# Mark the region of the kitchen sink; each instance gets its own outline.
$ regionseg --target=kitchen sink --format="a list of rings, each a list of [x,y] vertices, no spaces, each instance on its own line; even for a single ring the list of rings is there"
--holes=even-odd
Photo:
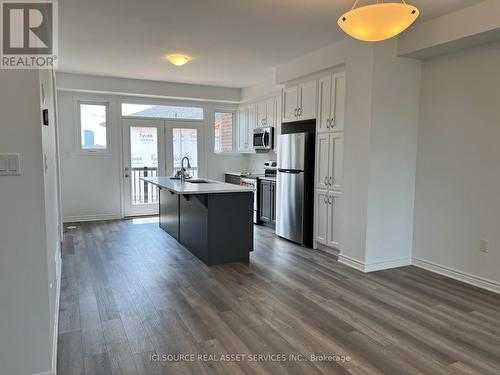
[[[191,180],[186,180],[186,182],[198,184],[201,183],[209,183],[211,182],[206,180],[200,179],[193,179]]]

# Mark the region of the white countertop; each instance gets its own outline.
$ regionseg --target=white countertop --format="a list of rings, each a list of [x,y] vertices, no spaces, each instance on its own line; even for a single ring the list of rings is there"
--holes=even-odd
[[[237,185],[206,179],[200,179],[210,182],[206,183],[198,183],[182,182],[179,180],[172,179],[169,177],[149,177],[141,179],[150,183],[178,194],[199,194],[222,193],[230,193],[253,192],[253,188],[244,186]]]

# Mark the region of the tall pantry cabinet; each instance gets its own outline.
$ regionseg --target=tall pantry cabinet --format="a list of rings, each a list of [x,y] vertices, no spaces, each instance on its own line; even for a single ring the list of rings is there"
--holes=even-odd
[[[344,127],[345,99],[345,71],[321,76],[318,81],[318,111],[317,115],[315,193],[315,243],[336,249],[340,248],[339,234],[340,230],[339,207],[342,197],[343,186],[342,182],[343,166]]]

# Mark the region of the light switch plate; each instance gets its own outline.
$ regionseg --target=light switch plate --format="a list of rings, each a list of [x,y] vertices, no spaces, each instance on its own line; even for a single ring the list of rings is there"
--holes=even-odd
[[[6,173],[8,170],[8,160],[6,159],[0,158],[0,173]]]
[[[0,176],[11,176],[20,175],[20,155],[15,153],[11,154],[2,153],[0,156]]]

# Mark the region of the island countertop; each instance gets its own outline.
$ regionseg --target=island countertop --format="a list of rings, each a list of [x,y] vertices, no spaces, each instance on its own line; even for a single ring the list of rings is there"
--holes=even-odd
[[[209,181],[206,183],[192,183],[188,180],[184,182],[168,177],[145,177],[141,179],[157,186],[178,194],[201,194],[224,193],[238,193],[253,192],[253,188],[249,187],[236,185],[208,179],[192,179],[195,180],[200,180]]]

